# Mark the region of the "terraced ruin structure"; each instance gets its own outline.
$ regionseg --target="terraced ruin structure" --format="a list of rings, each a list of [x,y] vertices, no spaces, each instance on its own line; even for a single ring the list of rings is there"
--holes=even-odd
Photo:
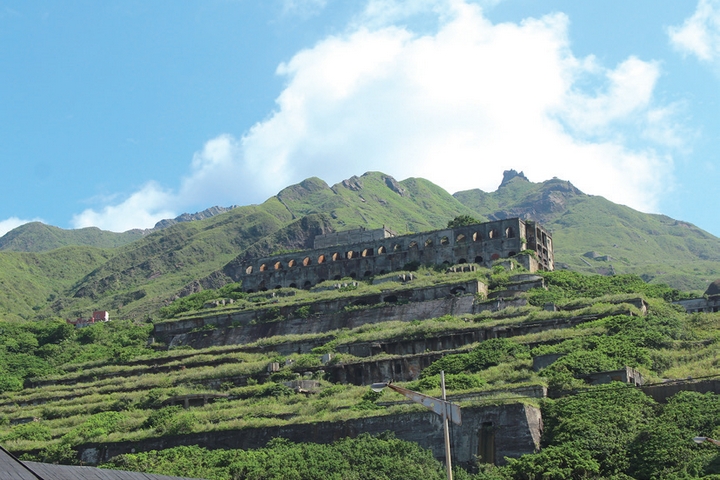
[[[316,236],[312,250],[252,259],[243,262],[233,277],[242,281],[243,289],[249,293],[276,288],[309,288],[324,281],[345,278],[361,279],[405,269],[410,264],[444,264],[449,265],[473,263],[488,267],[498,259],[513,257],[529,272],[554,270],[554,260],[552,235],[538,223],[517,218],[427,232],[398,236],[387,228],[372,230],[361,229]]]

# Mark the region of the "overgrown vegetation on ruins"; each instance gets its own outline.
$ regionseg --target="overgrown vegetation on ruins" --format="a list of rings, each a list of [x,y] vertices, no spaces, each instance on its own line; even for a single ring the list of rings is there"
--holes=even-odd
[[[588,276],[561,271],[543,274],[549,289],[528,291],[529,306],[459,317],[449,315],[422,321],[370,324],[347,330],[261,339],[254,344],[196,349],[163,349],[149,341],[153,325],[116,321],[80,329],[61,322],[2,322],[0,361],[0,441],[11,450],[42,461],[75,462],[75,446],[89,442],[109,442],[199,432],[348,419],[421,410],[419,406],[398,403],[401,398],[392,392],[370,397],[368,388],[330,383],[319,374],[319,392],[300,396],[281,383],[320,365],[320,356],[333,352],[333,362],[359,361],[350,355],[336,352],[342,345],[384,339],[421,338],[479,326],[517,325],[577,317],[588,318],[577,326],[485,341],[448,354],[425,369],[420,378],[406,386],[439,397],[439,370],[445,370],[450,394],[484,392],[484,396],[461,402],[463,406],[521,400],[542,405],[545,431],[543,451],[514,460],[504,467],[483,469],[472,478],[541,478],[552,478],[603,477],[626,474],[636,478],[663,478],[673,472],[696,476],[715,472],[716,455],[708,447],[684,444],[677,454],[666,451],[664,444],[678,445],[693,436],[718,434],[720,406],[714,395],[682,394],[663,407],[636,390],[612,385],[588,389],[577,375],[628,366],[639,370],[650,383],[664,379],[720,375],[717,363],[720,314],[687,314],[668,302],[685,294],[669,287],[646,284],[636,276]],[[190,455],[208,460],[194,463],[193,475],[208,478],[232,478],[228,472],[245,472],[236,478],[273,478],[275,466],[304,454],[310,464],[298,463],[298,471],[346,471],[351,463],[336,463],[337,453],[353,443],[388,455],[387,465],[396,461],[398,448],[423,458],[428,454],[397,440],[364,438],[329,446],[298,445],[276,442],[257,452],[210,452],[199,449],[178,449],[141,456],[126,455],[111,465],[133,468],[141,464],[167,474],[178,474],[177,465],[185,465]],[[358,295],[368,291],[407,287],[391,282],[374,285],[359,281],[353,288],[295,292],[294,297],[240,294],[233,285],[180,299],[175,314],[196,315],[207,310],[208,301],[235,297],[237,303],[208,309],[256,308],[260,304]],[[422,267],[411,284],[430,285],[474,277],[502,289],[508,274],[496,269],[454,274]],[[560,391],[580,390],[579,394],[553,400],[521,399],[507,390],[526,385],[545,385]],[[212,403],[186,410],[164,402],[172,397],[205,392],[223,394]],[[308,341],[319,345],[310,354],[277,355],[272,346]],[[531,357],[548,353],[564,353],[560,359],[540,372],[533,371]],[[442,465],[428,458],[426,478],[442,478]],[[650,305],[645,317],[627,302],[638,296]],[[539,307],[553,300],[560,310],[551,312]],[[312,462],[313,455],[329,459],[325,466]],[[283,367],[268,375],[267,366],[274,362]],[[471,477],[459,472],[457,478]]]

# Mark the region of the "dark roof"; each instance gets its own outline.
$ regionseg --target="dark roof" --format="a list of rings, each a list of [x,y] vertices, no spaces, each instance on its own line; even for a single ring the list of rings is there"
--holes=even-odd
[[[145,473],[103,469],[85,466],[77,466],[59,465],[36,462],[22,462],[0,446],[0,480],[201,480]]]

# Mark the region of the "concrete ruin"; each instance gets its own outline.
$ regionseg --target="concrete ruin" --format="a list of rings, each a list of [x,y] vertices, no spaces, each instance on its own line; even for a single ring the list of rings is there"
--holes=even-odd
[[[367,278],[405,269],[409,264],[442,264],[451,265],[473,263],[489,268],[496,260],[517,256],[517,260],[530,272],[554,269],[554,254],[551,234],[536,222],[513,218],[449,229],[398,236],[386,228],[333,233],[316,237],[313,250],[245,260],[231,276],[241,282],[246,293],[278,288],[310,288],[324,281],[346,278]],[[517,255],[528,250],[535,255]]]
[[[355,437],[363,433],[378,435],[387,431],[393,431],[397,438],[414,442],[431,450],[436,458],[444,459],[443,423],[441,417],[430,411],[421,411],[392,415],[385,415],[332,422],[323,422],[216,431],[174,436],[165,436],[133,441],[83,445],[78,448],[80,457],[89,463],[99,463],[118,455],[135,451],[159,450],[180,445],[200,445],[209,449],[248,449],[262,447],[273,438],[285,438],[294,442],[328,443],[348,437]],[[470,468],[478,462],[502,465],[506,462],[505,458],[514,458],[539,450],[542,427],[541,413],[538,408],[521,403],[499,405],[462,407],[462,426],[451,426],[451,447],[456,464]]]

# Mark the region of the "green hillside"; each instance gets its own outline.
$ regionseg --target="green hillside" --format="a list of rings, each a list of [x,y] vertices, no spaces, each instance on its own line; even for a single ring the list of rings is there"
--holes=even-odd
[[[144,235],[143,231],[138,229],[120,233],[105,231],[93,227],[71,230],[67,230],[37,222],[30,222],[14,229],[0,238],[0,251],[37,252],[44,252],[67,246],[88,246],[102,248],[110,248],[117,247],[131,243],[139,239]]]
[[[666,216],[641,213],[628,207],[612,203],[602,197],[583,194],[568,182],[556,179],[540,183],[532,183],[517,175],[495,192],[487,193],[477,190],[458,192],[453,197],[474,210],[475,214],[495,219],[519,216],[538,220],[553,233],[556,266],[589,273],[636,273],[649,282],[666,283],[685,290],[702,291],[720,275],[720,239],[686,222],[675,220]]]
[[[590,276],[564,271],[543,274],[547,285],[521,294],[530,304],[472,315],[448,315],[422,320],[382,322],[313,334],[300,334],[263,338],[254,343],[167,350],[151,343],[152,325],[117,320],[77,330],[63,322],[3,322],[0,338],[0,443],[25,459],[77,464],[80,449],[128,442],[127,447],[162,438],[173,447],[158,451],[139,450],[113,458],[108,467],[213,479],[313,478],[366,472],[365,478],[405,478],[403,474],[442,480],[442,466],[426,451],[388,435],[337,441],[327,446],[272,440],[251,450],[210,450],[186,441],[233,433],[240,437],[249,432],[304,425],[310,433],[318,422],[338,423],[338,427],[360,419],[389,418],[423,410],[387,389],[378,395],[367,387],[332,382],[324,374],[335,365],[401,361],[404,355],[383,353],[360,357],[345,352],[348,345],[426,340],[478,329],[504,328],[508,336],[469,343],[460,348],[448,349],[404,386],[436,397],[440,395],[438,371],[444,371],[451,400],[464,408],[519,404],[541,408],[544,430],[541,450],[510,461],[504,468],[481,465],[477,474],[457,468],[456,478],[467,480],[495,479],[499,480],[595,478],[694,478],[717,473],[716,449],[692,444],[691,437],[715,435],[720,427],[720,401],[718,395],[682,391],[661,404],[637,388],[616,383],[588,388],[581,375],[631,366],[641,372],[647,383],[720,375],[717,361],[720,313],[686,315],[667,302],[683,294],[668,287],[647,284],[634,275]],[[192,307],[192,295],[178,302],[191,307],[180,315],[190,316],[228,314],[235,310],[275,305],[265,293],[247,294],[227,289],[203,292],[201,301]],[[500,268],[459,273],[420,268],[411,288],[475,279],[486,283],[497,293],[511,278]],[[343,290],[281,291],[282,302],[298,305],[330,298],[338,301],[381,289],[388,293],[404,287],[390,281]],[[215,401],[186,408],[168,405],[170,399],[194,394],[212,396]],[[530,398],[514,391],[534,386],[548,386],[558,398]],[[317,382],[317,391],[299,393],[283,383],[300,377]],[[533,356],[563,354],[562,358],[539,370],[533,368]],[[216,298],[237,297],[237,303],[209,309],[202,304],[214,294]],[[283,345],[318,344],[310,353],[278,353]],[[558,308],[549,312],[541,306],[551,298]],[[638,297],[647,302],[647,312],[636,308]],[[332,353],[333,361],[323,366],[321,356]],[[273,318],[269,324],[287,322],[292,318]],[[416,464],[397,470],[411,457]],[[558,328],[557,321],[580,321]],[[272,361],[282,366],[269,374]],[[368,309],[387,307],[380,304],[364,306]],[[294,315],[308,316],[300,307]]]
[[[4,248],[45,250],[55,245],[107,245],[88,260],[86,250],[72,249],[63,252],[64,264],[51,262],[35,271],[22,265],[36,263],[38,258],[54,258],[56,250],[40,253],[0,251],[0,264],[7,265],[0,273],[11,286],[0,294],[0,309],[15,318],[69,318],[86,315],[93,309],[106,309],[115,317],[145,320],[154,317],[159,309],[174,299],[205,288],[216,288],[230,281],[226,272],[245,257],[311,248],[315,235],[360,227],[378,228],[384,225],[400,234],[444,228],[450,219],[466,214],[482,221],[516,216],[538,220],[553,232],[557,266],[594,274],[635,273],[652,282],[666,283],[685,290],[703,291],[720,273],[720,243],[717,238],[691,225],[659,215],[648,215],[581,192],[568,182],[556,179],[532,184],[522,176],[509,172],[498,190],[488,193],[476,189],[451,195],[425,179],[411,178],[399,182],[381,172],[370,172],[330,186],[315,177],[286,188],[262,204],[240,207],[200,220],[180,222],[145,235],[134,232],[119,235],[92,229],[67,231],[39,224],[28,224],[11,231],[2,238]]]
[[[88,314],[86,312],[67,310],[66,306],[72,303],[68,296],[77,282],[90,272],[107,262],[112,256],[111,250],[88,247],[70,246],[41,253],[0,252],[0,318],[5,320],[41,318],[51,314],[52,310],[65,311],[69,318]]]

